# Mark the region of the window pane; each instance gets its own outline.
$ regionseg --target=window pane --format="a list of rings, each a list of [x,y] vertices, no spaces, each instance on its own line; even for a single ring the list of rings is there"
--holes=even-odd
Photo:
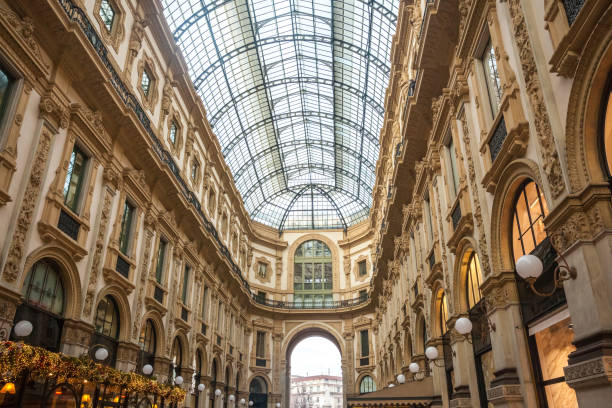
[[[454,188],[452,193],[455,197],[459,190],[459,177],[458,172],[456,152],[452,136],[448,145],[448,150],[450,161],[449,159],[450,165],[450,176],[452,180],[452,185]]]
[[[141,88],[145,96],[148,96],[150,88],[150,81],[151,83],[150,77],[148,73],[145,68],[142,73],[141,84]]]
[[[176,138],[177,128],[175,123],[174,120],[171,124],[169,134],[170,139],[173,145],[174,144],[176,143]]]
[[[123,217],[122,215],[121,230],[119,244],[120,249],[123,254],[127,255],[129,247],[129,243],[131,236],[132,222],[134,207],[126,200],[124,204]]]
[[[160,239],[159,247],[158,252],[158,256],[156,270],[156,281],[161,284],[162,283],[163,275],[164,261],[166,249],[167,244],[166,241]]]
[[[75,145],[70,157],[63,191],[65,204],[74,212],[76,213],[81,191],[82,180],[85,172],[85,167],[87,162],[87,158],[81,150]]]
[[[113,24],[115,12],[109,0],[102,0],[100,7],[100,16],[107,30],[111,31]]]
[[[189,282],[190,268],[189,266],[186,266],[184,272],[183,278],[182,293],[181,299],[182,299],[183,304],[186,304],[187,302],[188,286]]]
[[[494,116],[497,114],[501,100],[502,93],[495,52],[495,51],[490,40],[483,54],[482,61],[486,79],[487,88],[492,110]]]
[[[10,94],[10,90],[13,80],[4,70],[0,69],[0,119],[2,118],[9,102]]]
[[[574,335],[570,326],[570,319],[567,318],[535,334],[543,381],[556,379],[565,377],[563,369],[568,363],[568,355],[576,349],[573,345]],[[564,381],[555,384],[545,385],[545,389],[549,407],[554,408],[565,408],[578,407],[574,390],[568,386],[566,382]]]

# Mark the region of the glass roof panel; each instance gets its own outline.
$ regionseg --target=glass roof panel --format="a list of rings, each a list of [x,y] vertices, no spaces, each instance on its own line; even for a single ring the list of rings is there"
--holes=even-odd
[[[177,44],[182,51],[197,92],[203,100],[212,129],[219,139],[223,153],[252,219],[280,229],[344,228],[366,218],[372,203],[371,191],[374,185],[376,162],[379,152],[379,134],[383,123],[385,91],[389,80],[391,39],[395,31],[398,0],[162,0],[165,16]]]

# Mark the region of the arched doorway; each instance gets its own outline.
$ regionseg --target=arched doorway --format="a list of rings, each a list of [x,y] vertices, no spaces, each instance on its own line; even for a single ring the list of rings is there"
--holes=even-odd
[[[253,402],[252,408],[267,408],[267,402],[268,390],[266,381],[261,377],[257,376],[251,380],[249,387],[249,406],[251,401]]]
[[[297,327],[288,333],[282,348],[286,363],[285,371],[282,375],[284,380],[281,405],[284,408],[288,408],[292,405],[301,406],[297,404],[291,404],[292,389],[294,393],[294,402],[298,402],[300,394],[304,397],[307,403],[303,407],[316,405],[334,408],[344,406],[346,397],[344,389],[355,384],[347,384],[347,374],[352,372],[352,361],[347,361],[350,367],[342,367],[343,357],[342,338],[338,332],[326,324],[309,323]],[[303,371],[292,361],[294,352],[305,340],[322,343],[317,346],[309,346],[308,354],[308,360],[314,360],[314,364],[309,366],[311,370],[317,370],[320,366],[316,362],[321,360],[332,359],[331,355],[336,354],[332,357],[336,362],[335,370],[322,372]],[[328,354],[322,355],[321,346],[329,345]],[[300,378],[293,375],[298,374]]]

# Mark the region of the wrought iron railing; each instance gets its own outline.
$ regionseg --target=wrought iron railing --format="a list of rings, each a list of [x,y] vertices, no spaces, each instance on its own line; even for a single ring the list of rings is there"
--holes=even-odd
[[[501,150],[503,143],[507,136],[507,133],[504,116],[502,115],[498,124],[495,130],[488,143],[490,152],[491,162],[495,161],[495,159],[498,155]]]
[[[164,292],[162,288],[156,285],[154,288],[154,291],[153,296],[155,300],[161,304],[163,304],[163,302]]]
[[[571,26],[575,20],[581,9],[584,4],[585,0],[563,0],[563,5],[566,12],[567,17],[569,25]]]
[[[115,270],[127,279],[129,279],[129,274],[130,264],[125,260],[124,260],[122,256],[118,255],[117,257],[116,266]]]
[[[318,302],[316,301],[309,302],[303,301],[298,302],[292,301],[282,301],[270,299],[262,299],[255,295],[251,296],[257,303],[274,308],[285,309],[330,309],[343,308],[361,305],[369,300],[369,295],[367,294],[364,296],[360,296],[356,298],[343,300],[331,301],[322,300]]]
[[[462,215],[461,212],[460,204],[458,202],[455,208],[451,214],[451,218],[453,227],[453,230],[456,230]]]
[[[58,228],[74,240],[77,240],[79,232],[80,227],[80,223],[64,210],[61,210],[58,221]]]

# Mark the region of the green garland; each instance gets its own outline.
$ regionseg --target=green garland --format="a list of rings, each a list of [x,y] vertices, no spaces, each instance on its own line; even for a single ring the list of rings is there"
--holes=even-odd
[[[97,363],[88,357],[72,357],[52,352],[42,348],[29,345],[20,342],[2,341],[0,345],[0,373],[3,377],[4,382],[15,382],[22,373],[27,370],[31,375],[44,377],[55,376],[59,382],[80,383],[86,380],[92,383],[113,385],[122,387],[129,392],[135,392],[139,394],[154,394],[170,402],[181,402],[185,397],[186,392],[178,387],[169,386],[135,373],[125,373],[108,366]]]

